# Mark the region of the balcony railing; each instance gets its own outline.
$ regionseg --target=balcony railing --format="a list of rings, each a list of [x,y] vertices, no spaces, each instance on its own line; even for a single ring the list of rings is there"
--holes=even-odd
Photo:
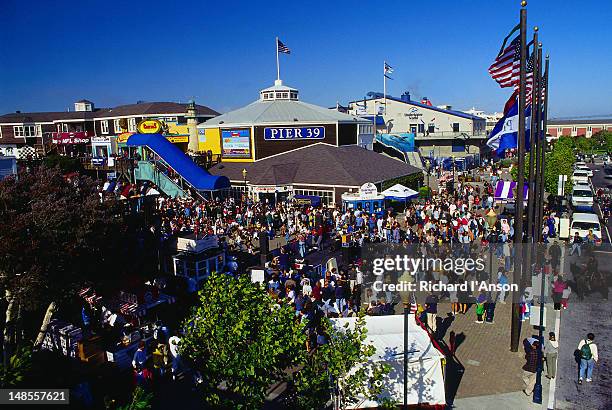
[[[417,136],[422,137],[433,137],[431,138],[440,137],[448,138],[453,137],[461,137],[468,138],[474,136],[485,136],[487,132],[483,131],[474,132],[468,131],[461,131],[457,132],[453,131],[441,131],[426,133],[428,132],[422,133],[417,133],[416,137]]]

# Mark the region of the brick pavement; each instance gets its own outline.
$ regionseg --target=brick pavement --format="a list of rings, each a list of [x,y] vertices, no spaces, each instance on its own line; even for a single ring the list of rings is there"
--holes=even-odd
[[[456,356],[461,362],[465,369],[457,390],[456,398],[493,395],[521,391],[524,387],[522,379],[522,367],[525,363],[523,347],[519,346],[519,352],[515,353],[510,351],[510,321],[512,304],[496,304],[494,324],[477,324],[474,306],[469,309],[466,315],[458,314],[446,332],[443,340],[449,345],[450,332],[454,331],[456,335],[464,334],[466,339],[456,348]],[[521,333],[521,340],[531,335],[531,327],[528,322],[523,322]],[[439,315],[445,314],[450,311],[450,304],[439,303]]]

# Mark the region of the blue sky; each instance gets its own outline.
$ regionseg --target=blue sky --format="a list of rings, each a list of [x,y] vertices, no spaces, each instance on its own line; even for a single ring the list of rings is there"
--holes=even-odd
[[[504,37],[518,20],[519,0],[458,0],[349,2],[339,1],[149,1],[24,1],[0,0],[0,112],[67,110],[76,99],[88,98],[101,107],[145,101],[186,101],[194,96],[198,102],[224,112],[256,100],[260,89],[271,85],[276,76],[274,38],[278,35],[293,53],[289,56],[281,55],[281,76],[285,83],[300,89],[302,100],[326,106],[361,98],[369,91],[382,91],[382,66],[385,59],[395,68],[394,80],[388,82],[388,93],[396,96],[409,89],[414,98],[429,97],[435,105],[448,104],[460,110],[474,106],[489,111],[501,110],[510,91],[499,88],[486,72]],[[528,28],[538,25],[545,50],[551,54],[550,116],[612,115],[612,29],[612,1],[530,0],[528,7]]]

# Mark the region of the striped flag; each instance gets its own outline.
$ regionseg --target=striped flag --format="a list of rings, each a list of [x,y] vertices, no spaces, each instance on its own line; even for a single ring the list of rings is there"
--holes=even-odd
[[[520,29],[520,25],[516,25],[513,29],[505,38],[498,54],[494,61],[489,68],[488,71],[494,80],[503,88],[514,86],[518,81],[520,70],[520,36],[517,34],[508,44],[508,40]]]
[[[289,54],[291,53],[289,48],[283,43],[278,39],[277,40],[277,51],[281,53]]]

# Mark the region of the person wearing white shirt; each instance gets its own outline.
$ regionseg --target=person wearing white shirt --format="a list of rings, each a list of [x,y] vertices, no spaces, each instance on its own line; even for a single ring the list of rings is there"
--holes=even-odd
[[[578,345],[578,349],[580,356],[580,374],[578,383],[582,384],[584,378],[586,378],[586,382],[591,382],[594,364],[598,361],[598,351],[597,346],[594,342],[594,333],[588,333],[586,338],[580,341]]]

